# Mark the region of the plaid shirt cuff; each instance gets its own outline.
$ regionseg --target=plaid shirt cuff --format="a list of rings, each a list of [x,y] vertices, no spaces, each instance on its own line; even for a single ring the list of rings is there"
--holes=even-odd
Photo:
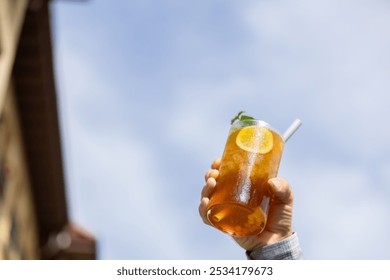
[[[293,233],[291,236],[273,244],[267,245],[263,247],[255,249],[252,251],[247,251],[246,254],[249,260],[303,260],[303,254],[301,250],[299,242],[297,233]]]

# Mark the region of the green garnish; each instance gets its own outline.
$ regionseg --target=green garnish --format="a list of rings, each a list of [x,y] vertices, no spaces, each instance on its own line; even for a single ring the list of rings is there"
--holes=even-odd
[[[238,121],[249,120],[254,120],[254,118],[250,116],[246,115],[244,115],[242,114],[246,111],[240,111],[231,121],[231,125],[238,120]]]

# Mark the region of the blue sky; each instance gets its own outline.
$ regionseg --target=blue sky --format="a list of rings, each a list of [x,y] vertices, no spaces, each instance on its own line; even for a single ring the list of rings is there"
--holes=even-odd
[[[53,39],[70,216],[73,220],[97,237],[99,259],[245,259],[244,252],[229,237],[210,227],[203,225],[197,210],[205,173],[214,158],[222,154],[231,118],[241,109],[283,131],[298,116],[304,122],[298,133],[286,144],[279,175],[291,183],[295,196],[294,228],[298,233],[307,259],[390,259],[390,245],[387,234],[390,230],[390,132],[387,122],[390,117],[390,51],[390,2],[384,0],[256,1],[151,1],[129,0],[113,1],[96,0],[83,2],[54,1],[52,5]]]

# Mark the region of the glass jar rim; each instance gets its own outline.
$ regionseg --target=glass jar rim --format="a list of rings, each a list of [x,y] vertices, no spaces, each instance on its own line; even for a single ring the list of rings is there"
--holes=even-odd
[[[231,126],[231,127],[235,127],[239,128],[249,126],[256,125],[254,126],[264,127],[274,132],[280,136],[283,141],[284,141],[284,139],[281,133],[273,127],[268,123],[262,120],[252,119],[245,119],[243,120],[238,120],[234,122]]]

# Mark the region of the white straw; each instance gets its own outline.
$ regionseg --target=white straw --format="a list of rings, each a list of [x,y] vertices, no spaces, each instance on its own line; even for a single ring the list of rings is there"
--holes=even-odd
[[[284,141],[287,142],[288,139],[295,133],[297,129],[301,126],[302,122],[300,119],[296,119],[288,128],[284,133],[283,136]]]

